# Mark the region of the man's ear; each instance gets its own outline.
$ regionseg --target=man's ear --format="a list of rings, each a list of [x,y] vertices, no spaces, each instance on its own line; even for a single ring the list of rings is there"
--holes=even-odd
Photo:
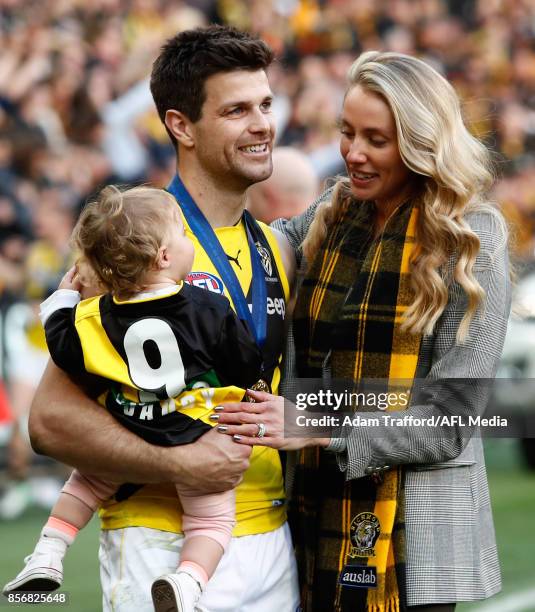
[[[169,268],[170,264],[169,252],[167,246],[163,245],[159,248],[156,260],[156,267],[160,270]]]
[[[166,111],[165,120],[165,124],[167,128],[175,137],[179,144],[187,148],[190,148],[194,146],[194,141],[191,128],[191,121],[181,112],[174,109],[170,109]]]

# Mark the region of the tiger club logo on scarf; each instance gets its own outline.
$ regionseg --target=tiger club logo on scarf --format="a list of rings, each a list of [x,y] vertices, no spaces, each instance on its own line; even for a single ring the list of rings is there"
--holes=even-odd
[[[348,559],[367,558],[375,556],[375,551],[374,546],[381,532],[380,523],[378,517],[374,514],[370,512],[363,512],[356,515],[351,521],[350,534],[351,549],[348,554]],[[358,588],[377,588],[377,571],[376,567],[368,565],[355,565],[353,560],[345,565],[339,576],[338,583],[342,586]]]
[[[374,546],[379,536],[381,530],[379,520],[377,516],[370,512],[364,512],[355,516],[351,522],[350,533],[350,538],[352,546],[348,555],[350,558],[361,557],[368,557],[375,556]]]

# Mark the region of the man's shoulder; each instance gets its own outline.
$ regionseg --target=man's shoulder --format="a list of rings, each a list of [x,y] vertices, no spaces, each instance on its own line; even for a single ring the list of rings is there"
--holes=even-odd
[[[279,255],[281,250],[283,250],[287,242],[286,238],[283,233],[277,228],[269,225],[259,220],[254,220],[260,229],[260,230],[265,237],[268,244],[272,251],[277,255]]]
[[[270,244],[272,248],[274,241],[276,241],[280,232],[274,228],[267,224],[259,220],[255,219],[253,220],[258,226]]]

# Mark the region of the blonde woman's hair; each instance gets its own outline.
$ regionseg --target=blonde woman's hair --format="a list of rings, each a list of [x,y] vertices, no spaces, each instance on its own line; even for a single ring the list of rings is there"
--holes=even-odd
[[[174,220],[177,206],[173,197],[165,191],[151,187],[143,186],[122,190],[115,186],[108,186],[101,191],[96,199],[85,206],[73,231],[71,242],[94,271],[99,284],[122,300],[127,299],[144,289],[144,279],[146,274],[156,263],[159,250],[169,235],[170,225]]]
[[[463,121],[458,97],[453,88],[437,71],[419,59],[398,53],[370,51],[362,54],[348,71],[349,91],[357,85],[382,97],[389,106],[395,121],[399,151],[404,164],[419,177],[417,190],[413,195],[420,212],[416,234],[417,247],[411,261],[411,283],[416,297],[404,315],[404,327],[413,333],[431,334],[448,301],[448,285],[453,279],[460,284],[467,296],[467,308],[457,333],[459,342],[466,340],[470,323],[486,295],[473,274],[473,268],[480,246],[479,238],[470,228],[464,217],[468,211],[485,210],[492,212],[500,224],[505,224],[493,205],[487,203],[487,195],[494,181],[490,154],[486,147],[469,133]],[[328,230],[355,201],[347,178],[338,178],[330,201],[320,205],[303,246],[305,255],[310,262],[325,238]],[[455,253],[457,257],[452,279],[447,279],[444,270],[446,262]]]

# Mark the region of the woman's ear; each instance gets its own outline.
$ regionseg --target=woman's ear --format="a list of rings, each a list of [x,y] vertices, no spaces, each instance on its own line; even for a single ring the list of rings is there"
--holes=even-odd
[[[167,128],[173,135],[175,137],[179,144],[187,148],[190,148],[194,146],[194,141],[191,128],[191,122],[182,112],[172,109],[166,110],[165,120],[165,124]]]

